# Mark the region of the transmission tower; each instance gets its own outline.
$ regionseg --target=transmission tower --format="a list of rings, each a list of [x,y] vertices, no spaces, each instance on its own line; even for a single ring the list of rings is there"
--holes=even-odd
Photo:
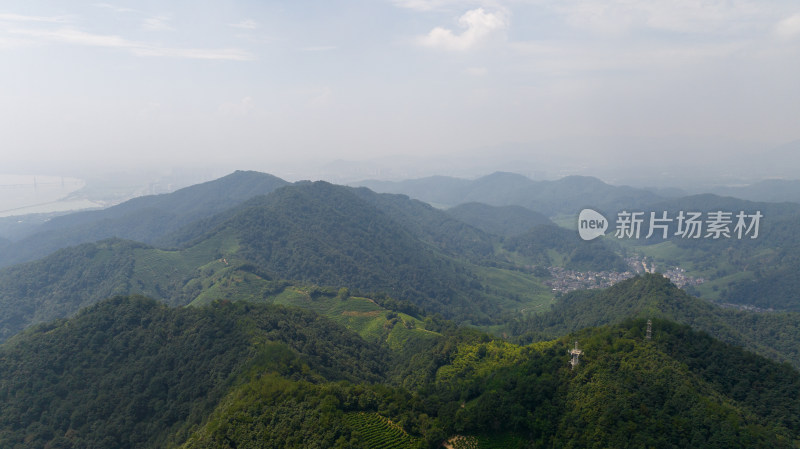
[[[570,353],[572,357],[570,363],[573,370],[580,363],[579,358],[582,354],[582,350],[578,349],[578,343],[579,342],[575,341],[575,348],[570,351]]]
[[[646,338],[647,340],[651,340],[652,336],[652,321],[649,319],[648,318],[647,325]]]

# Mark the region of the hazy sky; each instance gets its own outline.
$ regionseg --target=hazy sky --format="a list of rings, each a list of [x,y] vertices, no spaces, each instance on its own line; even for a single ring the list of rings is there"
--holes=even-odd
[[[197,164],[269,170],[270,164],[311,160],[362,159],[385,155],[447,155],[511,144],[524,149],[527,143],[574,141],[573,152],[595,151],[590,142],[681,140],[731,143],[730,148],[764,148],[800,139],[800,6],[796,0],[512,0],[481,1],[435,0],[291,1],[112,1],[108,2],[5,0],[0,6],[0,171],[28,170],[42,164],[53,167],[179,164],[188,157]],[[644,145],[635,151],[657,151]],[[621,146],[621,154],[635,149]]]

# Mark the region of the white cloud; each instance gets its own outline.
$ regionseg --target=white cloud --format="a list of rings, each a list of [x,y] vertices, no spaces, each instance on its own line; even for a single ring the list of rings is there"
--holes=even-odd
[[[55,30],[31,29],[12,29],[7,31],[13,34],[18,34],[38,39],[42,41],[49,41],[80,45],[101,47],[132,48],[138,46],[135,42],[129,41],[117,36],[92,34],[69,28],[63,28]]]
[[[247,19],[234,24],[230,24],[228,25],[235,28],[251,30],[259,28],[257,22],[253,21],[254,20]]]
[[[501,11],[495,12],[487,12],[481,7],[467,12],[459,18],[458,23],[465,30],[460,34],[456,34],[452,30],[440,27],[436,27],[426,35],[417,40],[423,46],[453,51],[465,51],[475,47],[494,35],[504,30],[509,26],[505,13]]]
[[[54,16],[50,17],[44,16],[33,16],[14,14],[7,13],[3,14],[0,14],[0,21],[13,22],[36,22],[59,23],[69,23],[69,18],[62,16]]]
[[[791,39],[800,36],[800,13],[798,13],[783,19],[776,24],[774,28],[774,33],[779,37],[785,39]]]
[[[393,0],[393,2],[396,6],[419,11],[430,11],[456,5],[473,4],[477,3],[473,1],[455,0]]]
[[[55,30],[29,29],[12,29],[7,31],[13,34],[22,35],[42,41],[97,47],[116,48],[127,50],[138,56],[168,57],[188,59],[205,59],[242,61],[253,60],[254,56],[248,52],[238,49],[206,49],[161,47],[156,45],[133,41],[118,36],[93,34],[70,28],[63,28]]]
[[[147,30],[154,31],[168,31],[173,29],[169,24],[169,17],[161,15],[159,16],[150,17],[144,20],[142,27]]]

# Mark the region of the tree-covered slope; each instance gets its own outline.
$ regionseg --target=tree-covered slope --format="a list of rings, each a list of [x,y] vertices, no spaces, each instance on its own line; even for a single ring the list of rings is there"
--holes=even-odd
[[[30,325],[72,315],[82,308],[117,294],[145,294],[169,305],[204,305],[220,300],[283,304],[316,311],[359,332],[371,341],[390,341],[393,346],[402,346],[418,338],[425,339],[429,334],[419,320],[401,312],[407,312],[419,317],[419,309],[407,302],[399,302],[385,295],[372,295],[375,299],[351,296],[346,288],[326,287],[261,277],[251,264],[226,262],[222,253],[226,249],[212,241],[181,251],[164,251],[134,242],[112,239],[92,244],[87,244],[61,250],[41,260],[0,270],[0,343]]]
[[[487,274],[465,260],[480,261],[491,248],[488,235],[422,203],[391,195],[379,195],[324,183],[301,183],[252,199],[221,214],[197,221],[174,234],[185,243],[181,249],[166,250],[117,238],[63,249],[39,260],[0,269],[0,342],[32,323],[68,316],[85,306],[116,294],[143,294],[173,305],[184,305],[196,300],[230,299],[263,300],[272,288],[268,284],[281,280],[350,289],[356,292],[386,295],[451,319],[481,323],[494,322],[505,314],[540,303],[542,287],[532,278],[520,278],[512,285],[504,284],[502,268],[494,268]],[[221,285],[236,285],[224,292]]]
[[[365,188],[353,189],[354,194],[385,214],[417,238],[445,253],[478,261],[492,257],[494,252],[493,239],[485,231],[470,223],[453,217],[444,211],[437,209],[426,203],[411,199],[405,195],[385,194],[379,194]]]
[[[618,325],[584,330],[555,341],[519,346],[478,336],[444,341],[431,351],[416,358],[417,365],[405,372],[427,371],[421,391],[426,403],[437,410],[438,424],[445,434],[463,436],[450,439],[454,448],[466,441],[474,447],[660,447],[667,448],[698,447],[795,447],[797,443],[800,385],[799,373],[787,365],[780,365],[670,321],[654,320],[652,340],[646,340],[646,320],[627,320]],[[572,370],[568,363],[575,340],[583,352],[579,364]]]
[[[720,302],[749,305],[761,308],[800,312],[800,278],[797,274],[800,270],[800,234],[797,230],[800,225],[800,211],[796,214],[771,219],[765,225],[764,233],[752,245],[752,249],[736,260],[741,272],[751,274],[751,276],[734,280],[721,290],[719,297]]]
[[[566,412],[561,420],[558,433],[569,439],[572,447],[740,447],[797,447],[800,382],[797,371],[785,365],[778,365],[707,336],[670,322],[655,321],[652,342],[645,339],[646,320],[636,320],[596,331],[584,331],[575,336],[584,352],[581,363],[571,374],[575,376],[566,395]]]
[[[381,350],[352,333],[312,313],[270,306],[226,303],[204,308],[169,308],[152,300],[120,297],[88,308],[72,319],[41,326],[20,335],[0,347],[0,446],[5,448],[56,447],[78,448],[89,447],[138,448],[162,447],[183,441],[191,427],[201,423],[231,387],[238,384],[248,373],[269,371],[295,379],[364,382],[380,381],[387,358]]]
[[[0,254],[0,266],[6,266],[43,257],[61,248],[116,237],[154,244],[160,243],[162,239],[189,223],[212,216],[243,202],[254,196],[268,193],[289,183],[276,177],[263,173],[238,171],[220,179],[184,188],[172,193],[139,197],[104,210],[81,212],[56,217],[35,228],[35,233],[11,244]]]
[[[109,239],[93,243],[88,243],[59,250],[41,259],[0,269],[0,342],[32,324],[70,316],[82,308],[114,295],[144,294],[172,305],[186,305],[199,294],[191,280],[205,278],[212,275],[216,266],[223,265],[219,260],[225,250],[225,242],[210,241],[182,251],[164,251],[136,242],[118,239]]]
[[[800,267],[800,260],[797,256],[800,245],[800,236],[796,230],[800,222],[800,205],[793,203],[777,203],[755,202],[703,193],[654,204],[651,210],[666,211],[674,220],[680,211],[701,213],[704,221],[710,212],[720,211],[731,213],[731,237],[715,239],[707,236],[705,222],[701,238],[684,238],[675,234],[677,223],[672,224],[671,233],[666,241],[659,238],[643,239],[623,242],[631,251],[645,255],[660,268],[678,266],[686,270],[687,274],[696,278],[702,278],[706,281],[692,290],[696,294],[716,302],[737,304],[768,309],[800,311],[800,298],[795,292],[797,286],[795,274]],[[737,221],[736,215],[741,211],[750,214],[761,213],[757,238],[751,238],[755,232],[743,236],[740,240],[734,231]],[[645,217],[642,229],[647,230],[649,217]]]
[[[603,239],[599,239],[587,242],[580,239],[576,232],[551,224],[535,225],[525,233],[504,239],[502,246],[505,250],[521,255],[524,261],[537,265],[548,266],[561,266],[565,268],[580,271],[627,271],[631,269],[621,256],[612,250],[608,242]]]
[[[48,321],[70,315],[85,306],[117,294],[126,293],[134,270],[134,251],[145,246],[134,242],[116,240],[109,240],[95,244],[87,244],[61,250],[44,259],[0,269],[0,342],[6,339],[33,323]]]
[[[542,214],[520,206],[491,206],[483,203],[471,202],[458,205],[447,210],[448,214],[455,218],[490,234],[507,237],[523,234],[538,225],[550,225],[554,224]]]
[[[787,365],[780,365],[670,321],[654,319],[651,341],[645,338],[646,320],[628,320],[616,325],[583,330],[552,341],[520,346],[468,329],[452,329],[409,354],[392,353],[313,313],[273,306],[223,302],[196,308],[169,308],[149,299],[120,297],[89,307],[73,318],[35,327],[0,346],[0,441],[1,447],[236,448],[346,447],[353,448],[436,448],[447,440],[455,447],[527,447],[796,448],[800,430],[800,374]],[[579,366],[570,368],[568,351],[577,339],[583,352]]]
[[[497,316],[502,310],[486,298],[476,277],[458,260],[442,256],[381,210],[355,195],[351,189],[322,182],[290,186],[250,202],[205,238],[212,238],[224,235],[235,235],[240,245],[235,257],[247,261],[272,278],[306,281],[324,285],[343,286],[358,290],[384,292],[396,298],[410,301],[430,312],[437,312],[457,320],[469,319],[483,321]]]
[[[517,334],[525,334],[523,341],[551,338],[588,327],[620,322],[629,318],[662,318],[689,325],[693,328],[704,331],[723,341],[743,346],[752,351],[779,361],[786,361],[800,368],[800,313],[755,313],[723,308],[685,293],[659,274],[644,274],[617,284],[605,290],[577,291],[565,295],[547,312],[518,321],[512,326]]]

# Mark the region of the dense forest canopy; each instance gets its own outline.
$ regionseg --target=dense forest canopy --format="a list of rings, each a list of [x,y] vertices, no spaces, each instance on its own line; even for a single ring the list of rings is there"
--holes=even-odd
[[[474,330],[453,328],[411,354],[365,341],[356,334],[312,312],[267,305],[223,302],[196,308],[171,308],[142,297],[117,297],[86,309],[75,317],[32,328],[0,346],[0,443],[4,447],[137,447],[233,448],[244,447],[434,447],[457,434],[490,444],[567,447],[792,447],[800,432],[800,376],[798,372],[667,320],[654,320],[652,341],[645,338],[646,320],[626,320],[618,325],[584,329],[560,339],[520,347]],[[584,353],[578,366],[570,368],[568,351],[577,339]]]

